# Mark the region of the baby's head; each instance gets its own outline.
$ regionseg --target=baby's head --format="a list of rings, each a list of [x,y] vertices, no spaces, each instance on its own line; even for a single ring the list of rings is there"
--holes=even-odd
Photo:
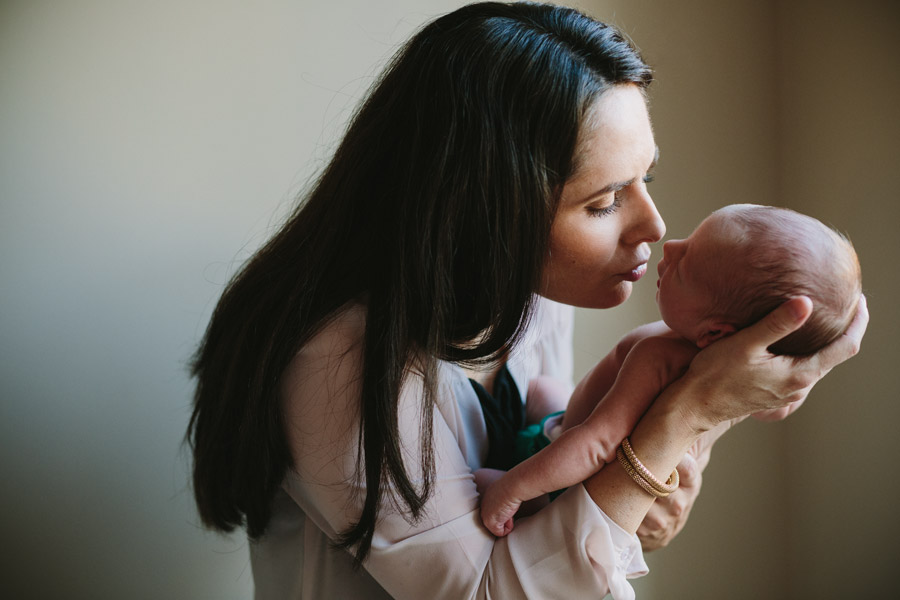
[[[814,312],[803,327],[770,347],[772,353],[794,355],[811,354],[840,336],[853,318],[861,291],[861,274],[855,251],[847,239],[815,219],[787,209],[744,204],[728,206],[713,213],[685,240],[670,240],[664,244],[664,256],[658,267],[659,276],[657,298],[662,318],[671,329],[702,347],[721,337],[754,323],[790,298],[806,294],[813,302]]]

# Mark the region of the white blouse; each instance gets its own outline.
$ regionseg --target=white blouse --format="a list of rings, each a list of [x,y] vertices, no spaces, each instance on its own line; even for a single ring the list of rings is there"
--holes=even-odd
[[[610,592],[615,600],[633,599],[634,593],[626,579],[647,573],[638,538],[625,532],[595,505],[582,485],[574,486],[537,514],[518,521],[510,536],[497,539],[482,526],[473,471],[480,468],[487,453],[486,429],[478,398],[461,368],[449,363],[441,363],[433,425],[436,471],[433,490],[420,521],[410,523],[388,494],[383,502],[370,553],[361,570],[354,570],[350,554],[332,546],[332,541],[360,515],[366,482],[357,480],[359,371],[366,312],[363,305],[349,305],[301,350],[283,374],[282,394],[295,466],[274,501],[271,521],[263,538],[251,544],[251,559],[257,599],[419,599],[601,597]],[[572,308],[542,299],[525,338],[507,362],[519,390],[527,390],[528,380],[545,373],[572,383]],[[421,378],[413,374],[403,388],[400,400],[399,429],[408,472],[415,483],[421,471],[419,406],[423,388]]]

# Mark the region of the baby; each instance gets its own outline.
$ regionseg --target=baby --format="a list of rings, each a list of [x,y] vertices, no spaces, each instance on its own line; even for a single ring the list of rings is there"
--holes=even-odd
[[[792,297],[807,295],[815,308],[805,325],[768,348],[776,355],[810,355],[840,336],[853,318],[861,291],[861,275],[857,257],[849,241],[817,220],[786,209],[745,204],[725,207],[707,217],[687,239],[667,241],[658,268],[657,301],[663,321],[643,326],[628,334],[582,381],[574,391],[564,416],[548,415],[532,440],[531,456],[506,473],[478,471],[475,476],[482,494],[481,516],[487,528],[498,537],[512,531],[513,517],[524,502],[581,482],[615,458],[617,448],[660,392],[684,373],[698,351],[717,340],[755,322]],[[539,378],[530,385],[527,404],[550,405],[560,398],[554,384]],[[784,419],[797,405],[753,415],[764,420]],[[628,398],[628,403],[603,400],[615,388],[611,398]]]

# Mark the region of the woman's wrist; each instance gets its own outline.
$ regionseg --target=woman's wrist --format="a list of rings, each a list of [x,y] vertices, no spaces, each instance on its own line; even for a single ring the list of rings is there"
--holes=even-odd
[[[680,397],[674,394],[660,399],[652,405],[630,436],[630,444],[643,463],[654,473],[661,475],[663,479],[672,471],[684,455],[701,435],[710,428],[706,419],[701,419],[695,411],[685,410],[683,402],[679,402]]]
[[[698,421],[690,412],[684,413],[682,406],[686,391],[668,391],[656,401],[642,418],[629,437],[631,446],[643,465],[661,480],[665,480],[674,469],[701,434],[706,421]],[[614,461],[583,483],[590,496],[605,513],[629,533],[635,532],[655,499],[630,476],[618,461]]]
[[[650,417],[666,423],[666,429],[673,438],[695,438],[715,428],[723,419],[718,419],[712,405],[707,399],[711,397],[710,392],[704,390],[700,382],[689,373],[670,384],[649,408],[644,418]]]

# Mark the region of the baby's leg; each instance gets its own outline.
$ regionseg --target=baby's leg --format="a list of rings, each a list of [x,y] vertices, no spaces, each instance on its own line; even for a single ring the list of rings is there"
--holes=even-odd
[[[532,379],[529,383],[526,399],[526,423],[530,425],[539,423],[549,414],[566,410],[569,399],[569,387],[559,380],[547,375],[543,375]]]

